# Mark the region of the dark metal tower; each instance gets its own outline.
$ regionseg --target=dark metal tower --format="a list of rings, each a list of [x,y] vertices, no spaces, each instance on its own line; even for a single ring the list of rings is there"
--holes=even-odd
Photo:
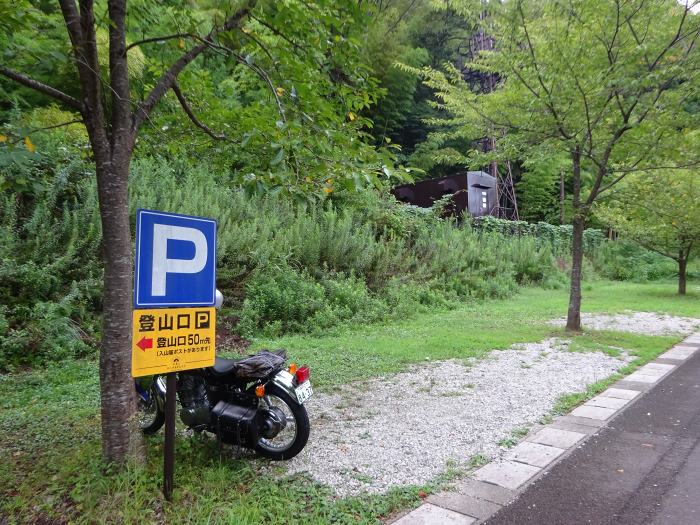
[[[497,206],[492,213],[501,218],[512,220],[519,220],[519,215],[510,160],[505,161],[499,168],[498,162],[494,160],[486,170],[497,179]],[[480,20],[476,30],[469,42],[469,58],[473,59],[482,51],[494,50],[495,40],[485,32],[485,28],[488,15],[487,10],[482,10],[479,16]],[[494,73],[487,73],[476,71],[467,67],[462,67],[463,78],[470,85],[471,89],[486,93],[493,91],[496,87],[498,79]],[[484,152],[496,150],[497,142],[496,137],[491,136],[481,140],[481,145]]]

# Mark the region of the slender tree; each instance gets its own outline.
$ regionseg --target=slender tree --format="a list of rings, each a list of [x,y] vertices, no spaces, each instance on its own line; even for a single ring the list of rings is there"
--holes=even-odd
[[[129,167],[138,133],[164,95],[171,89],[175,91],[188,116],[194,117],[186,101],[177,88],[177,76],[198,57],[206,51],[217,48],[219,38],[238,29],[254,8],[255,0],[249,0],[237,6],[223,22],[202,35],[186,35],[191,44],[162,74],[143,100],[132,100],[127,57],[126,24],[127,0],[111,0],[107,1],[108,29],[108,78],[102,78],[94,0],[59,0],[60,8],[70,42],[72,61],[79,84],[80,97],[76,98],[50,85],[5,65],[0,66],[0,74],[18,83],[55,99],[64,106],[80,114],[87,131],[95,164],[103,237],[104,284],[102,343],[100,355],[101,414],[103,455],[108,462],[123,463],[140,441],[134,419],[135,405],[133,382],[130,372],[132,281],[132,255],[128,208],[128,181]],[[175,36],[154,37],[131,45],[168,40]]]
[[[531,157],[548,150],[567,154],[571,164],[573,231],[571,283],[566,329],[580,331],[581,279],[583,255],[583,233],[594,202],[632,172],[657,168],[664,165],[681,166],[694,163],[683,150],[694,135],[688,131],[697,125],[694,115],[683,109],[696,88],[699,68],[697,41],[700,34],[700,21],[693,11],[696,1],[680,4],[675,0],[643,0],[628,2],[621,0],[546,0],[539,2],[517,1],[491,4],[488,32],[495,37],[498,47],[492,52],[482,53],[470,67],[496,73],[501,80],[496,90],[488,94],[478,94],[470,91],[453,67],[442,73],[430,70],[423,71],[429,85],[436,90],[440,106],[451,114],[448,124],[463,136],[502,136],[496,155]],[[591,185],[582,185],[582,171],[592,172],[593,178]],[[472,160],[474,165],[484,165],[485,157],[479,156]]]
[[[677,173],[657,172],[632,175],[610,194],[609,198],[595,207],[595,215],[625,236],[648,249],[674,260],[678,266],[678,293],[685,296],[687,287],[687,266],[691,257],[700,247],[700,179],[697,173],[690,171],[682,171]]]

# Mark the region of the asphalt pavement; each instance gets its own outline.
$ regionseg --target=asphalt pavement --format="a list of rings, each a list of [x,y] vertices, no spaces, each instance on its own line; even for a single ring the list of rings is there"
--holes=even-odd
[[[700,525],[700,351],[696,353],[599,432],[529,486],[515,502],[503,508],[486,521],[487,525],[514,524],[562,525],[575,524],[609,524]]]

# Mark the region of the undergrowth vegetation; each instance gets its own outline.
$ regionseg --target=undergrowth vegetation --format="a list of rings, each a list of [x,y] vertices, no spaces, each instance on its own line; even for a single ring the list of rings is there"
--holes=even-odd
[[[249,195],[201,166],[164,158],[144,158],[134,162],[131,178],[132,218],[139,207],[214,217],[218,220],[218,285],[227,298],[227,308],[240,320],[237,329],[246,336],[276,337],[288,333],[321,333],[343,324],[363,324],[405,317],[433,308],[450,308],[464,301],[508,297],[524,284],[556,288],[565,284],[571,228],[543,224],[511,223],[490,218],[474,222],[440,218],[440,209],[428,210],[400,204],[391,197],[374,191],[338,195],[320,204],[300,204],[275,195]],[[92,173],[88,161],[63,153],[60,144],[43,145],[57,155],[44,155],[22,168],[23,186],[5,192],[0,204],[0,371],[93,353],[99,338],[99,315],[101,308],[100,222]],[[587,231],[588,274],[596,271],[608,278],[645,280],[669,276],[674,267],[659,257],[626,243],[606,241],[600,230]]]

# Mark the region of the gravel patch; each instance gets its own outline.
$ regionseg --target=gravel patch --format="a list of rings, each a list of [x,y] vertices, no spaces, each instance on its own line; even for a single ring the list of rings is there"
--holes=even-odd
[[[619,314],[592,314],[586,313],[582,314],[582,324],[585,328],[597,330],[612,330],[647,335],[691,334],[700,326],[700,319],[680,317],[649,312],[626,312]],[[551,320],[550,324],[558,326],[565,326],[566,318]]]
[[[549,339],[539,343],[518,345],[504,351],[493,351],[484,359],[466,363],[460,360],[432,362],[413,367],[406,372],[347,386],[334,394],[318,393],[309,400],[307,406],[312,418],[312,434],[308,445],[297,457],[287,463],[289,473],[307,472],[315,479],[332,487],[341,496],[369,492],[382,492],[393,486],[426,483],[443,473],[448,465],[466,466],[470,457],[481,453],[494,460],[505,452],[497,443],[508,436],[513,429],[533,424],[551,410],[558,397],[565,393],[584,390],[585,386],[609,376],[631,359],[626,356],[613,357],[599,353],[566,352],[569,340]]]

